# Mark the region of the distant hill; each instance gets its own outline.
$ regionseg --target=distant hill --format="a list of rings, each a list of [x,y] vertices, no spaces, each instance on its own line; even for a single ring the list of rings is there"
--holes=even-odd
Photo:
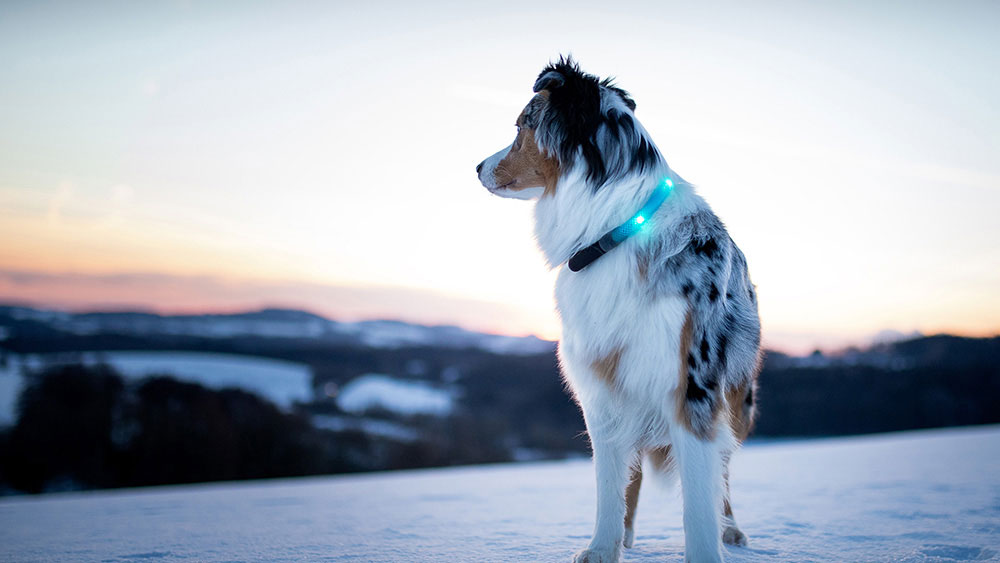
[[[390,320],[365,321],[349,323],[333,321],[306,311],[274,308],[231,314],[169,315],[135,311],[74,313],[0,304],[0,325],[7,335],[56,331],[81,336],[102,334],[135,337],[160,336],[181,336],[207,338],[263,337],[268,338],[313,339],[342,344],[382,348],[398,348],[420,346],[451,348],[475,348],[505,354],[532,354],[554,350],[554,343],[533,336],[519,337],[472,332],[455,326],[426,326]]]
[[[276,309],[221,315],[162,315],[140,312],[69,313],[6,305],[0,308],[0,403],[1,425],[17,422],[13,411],[19,389],[46,373],[83,363],[75,372],[86,378],[104,361],[123,377],[121,403],[129,406],[145,375],[172,375],[182,381],[208,387],[205,398],[234,386],[279,404],[284,416],[304,418],[313,426],[311,458],[328,460],[310,471],[349,471],[572,457],[589,453],[584,421],[560,379],[554,344],[532,337],[520,338],[477,333],[450,326],[429,327],[394,321],[341,323],[302,311]],[[752,437],[829,436],[1000,422],[1000,338],[966,338],[936,335],[874,345],[868,348],[798,357],[767,352],[757,395],[760,414]],[[245,367],[256,358],[284,360],[297,375],[280,387],[261,380],[265,365]],[[447,408],[413,409],[416,397]],[[274,389],[286,389],[281,401],[267,393]]]

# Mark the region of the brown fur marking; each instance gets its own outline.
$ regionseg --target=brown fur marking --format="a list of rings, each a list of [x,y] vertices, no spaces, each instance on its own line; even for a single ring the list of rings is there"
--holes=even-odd
[[[556,158],[543,154],[536,143],[533,129],[522,127],[509,152],[496,167],[494,174],[498,185],[512,184],[506,189],[517,191],[527,188],[542,186],[545,190],[543,197],[554,194],[557,182],[560,175],[558,162]],[[523,121],[519,116],[518,123]]]
[[[617,348],[606,356],[593,362],[592,367],[599,378],[607,384],[612,387],[614,386],[617,373],[622,353],[622,348]]]
[[[725,466],[725,470],[723,475],[724,481],[723,515],[731,519],[733,516],[732,508],[730,502],[729,474],[728,471],[728,459],[724,459]]]
[[[707,420],[696,419],[697,413],[693,412],[691,402],[687,398],[689,374],[688,369],[688,358],[693,342],[694,331],[692,314],[689,308],[686,314],[680,337],[678,360],[680,364],[678,385],[675,394],[676,407],[678,418],[688,431],[703,440],[714,440],[718,418],[722,410],[722,398],[716,389],[702,390],[710,394],[710,409]]]
[[[690,351],[693,338],[693,317],[689,307],[688,308],[682,328],[680,336],[679,349],[679,361],[678,384],[675,395],[677,414],[678,418],[690,432],[695,433],[688,411],[686,398],[687,388],[688,371],[687,358]]]
[[[730,420],[729,420],[734,436],[741,442],[746,439],[749,434],[752,427],[752,420],[749,412],[745,407],[745,401],[749,387],[752,383],[748,383],[744,385],[728,389],[726,393],[726,397],[729,409]]]
[[[633,469],[630,480],[625,493],[626,507],[626,512],[624,522],[626,528],[632,528],[636,512],[642,478],[641,464]]]
[[[672,468],[673,460],[670,453],[671,449],[670,444],[664,447],[648,450],[646,452],[647,457],[658,472],[665,472]]]
[[[634,524],[642,478],[641,459],[640,464],[632,469],[631,477],[625,492],[626,508],[626,513],[624,522],[626,528],[632,528]],[[643,452],[644,456],[648,459],[655,470],[660,473],[667,473],[672,467],[673,461],[670,455],[671,446],[668,445],[664,447],[647,450]]]

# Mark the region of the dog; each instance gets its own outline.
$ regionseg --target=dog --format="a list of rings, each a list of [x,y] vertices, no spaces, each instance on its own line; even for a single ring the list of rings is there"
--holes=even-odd
[[[476,166],[480,181],[491,193],[503,197],[535,200],[535,237],[550,268],[560,268],[554,293],[563,328],[557,352],[563,377],[583,413],[592,448],[597,482],[597,519],[592,541],[573,560],[578,563],[619,562],[624,547],[631,547],[643,465],[667,476],[680,474],[686,561],[722,561],[723,543],[746,546],[747,538],[735,523],[729,498],[728,467],[731,454],[750,432],[755,414],[756,382],[761,363],[760,326],[755,288],[749,278],[746,259],[718,218],[690,184],[671,169],[634,114],[636,105],[628,93],[607,80],[586,73],[569,57],[544,67],[533,86],[534,95],[517,119],[515,141]]]

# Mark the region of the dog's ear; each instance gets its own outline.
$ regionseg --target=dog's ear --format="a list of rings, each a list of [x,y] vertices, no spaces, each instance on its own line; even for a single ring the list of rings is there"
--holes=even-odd
[[[539,92],[543,90],[553,90],[562,86],[565,81],[564,77],[556,70],[550,70],[540,75],[533,87],[533,92]]]

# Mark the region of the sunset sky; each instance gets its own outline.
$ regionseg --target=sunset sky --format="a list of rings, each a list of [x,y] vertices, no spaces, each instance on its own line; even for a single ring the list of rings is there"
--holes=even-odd
[[[997,2],[611,3],[513,1],[475,6],[462,3],[153,3],[6,2],[0,5],[0,300],[74,309],[134,307],[168,312],[229,311],[271,305],[300,307],[343,320],[388,318],[554,338],[560,333],[551,298],[555,273],[547,270],[532,238],[532,203],[494,198],[477,182],[474,165],[512,140],[516,118],[541,67],[560,54],[572,53],[590,73],[613,76],[638,101],[637,114],[675,170],[697,186],[745,252],[758,290],[766,345],[794,352],[865,342],[881,330],[994,334],[1000,331],[1000,8]]]

